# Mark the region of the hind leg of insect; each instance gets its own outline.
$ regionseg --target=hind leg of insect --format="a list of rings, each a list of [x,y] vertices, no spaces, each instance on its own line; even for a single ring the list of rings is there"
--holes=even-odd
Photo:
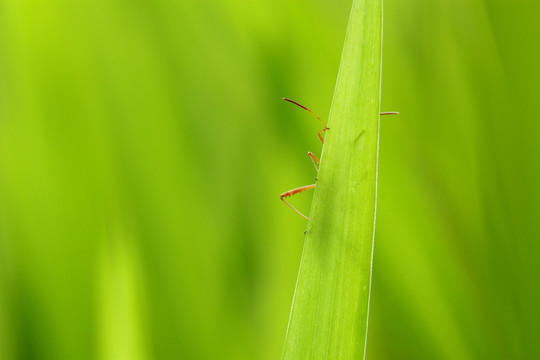
[[[304,186],[285,192],[280,195],[281,200],[294,211],[301,216],[307,220],[309,220],[309,218],[307,217],[298,210],[287,201],[284,199],[286,198],[302,192],[316,187],[316,184],[311,184],[313,185],[308,185]]]

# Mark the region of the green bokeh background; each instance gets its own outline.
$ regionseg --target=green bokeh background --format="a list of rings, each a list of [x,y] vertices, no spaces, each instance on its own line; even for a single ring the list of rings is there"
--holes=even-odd
[[[305,221],[279,202],[279,193],[312,182],[315,174],[306,152],[321,153],[316,133],[321,126],[303,111],[279,100],[283,96],[295,98],[326,118],[330,107],[351,0],[226,0],[95,0],[6,0],[0,2],[0,360],[25,359],[275,359],[280,358],[301,254]],[[400,110],[400,117],[383,118],[381,126],[377,228],[367,359],[540,359],[540,169],[539,74],[540,4],[537,0],[385,0],[382,110]],[[308,212],[311,194],[294,197],[295,205]]]

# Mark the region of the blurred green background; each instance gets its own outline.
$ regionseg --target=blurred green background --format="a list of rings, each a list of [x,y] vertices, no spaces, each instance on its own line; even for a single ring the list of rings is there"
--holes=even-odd
[[[306,151],[320,153],[319,124],[302,110],[279,100],[284,95],[307,105],[324,118],[328,117],[351,0],[196,1],[184,0],[123,1],[7,0],[0,2],[0,359],[275,359],[280,358],[302,249],[305,221],[279,201],[280,192],[311,183],[315,175]],[[531,0],[385,0],[382,104],[385,111],[398,110],[402,116],[381,119],[379,198],[367,359],[538,359],[540,326],[540,124],[536,108],[540,100],[539,2]],[[306,212],[309,208],[311,194],[295,197],[293,202]]]

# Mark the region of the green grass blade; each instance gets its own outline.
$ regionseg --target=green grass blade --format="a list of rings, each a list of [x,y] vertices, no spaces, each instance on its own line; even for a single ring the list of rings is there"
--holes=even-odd
[[[354,0],[351,13],[329,121],[329,125],[310,217],[284,348],[283,359],[356,359],[364,357],[367,332],[375,219],[380,95],[382,19],[382,0]]]

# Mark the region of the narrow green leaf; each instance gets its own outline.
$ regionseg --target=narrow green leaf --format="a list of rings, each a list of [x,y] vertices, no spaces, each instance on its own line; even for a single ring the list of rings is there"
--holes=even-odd
[[[327,134],[304,247],[284,348],[283,359],[359,359],[365,356],[370,291],[376,204],[381,64],[382,13],[382,0],[354,0],[349,21],[329,122],[329,129]]]

